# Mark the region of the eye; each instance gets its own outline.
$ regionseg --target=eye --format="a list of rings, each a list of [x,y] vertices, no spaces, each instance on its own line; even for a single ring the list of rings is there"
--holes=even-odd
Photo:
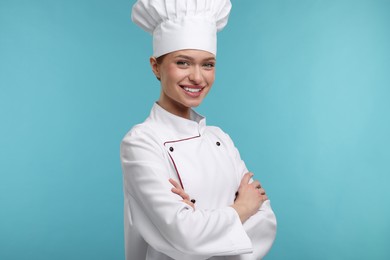
[[[190,66],[190,63],[187,61],[180,61],[182,60],[176,62],[176,64],[180,67],[186,67]]]
[[[215,63],[209,62],[210,63],[206,63],[202,66],[207,69],[211,69],[215,67]]]

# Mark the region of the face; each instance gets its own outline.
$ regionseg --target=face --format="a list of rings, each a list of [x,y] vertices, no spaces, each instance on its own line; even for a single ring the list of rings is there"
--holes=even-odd
[[[150,60],[153,71],[157,78],[159,78],[161,82],[161,93],[158,103],[166,110],[177,115],[188,118],[190,109],[189,108],[199,106],[209,91],[214,81],[215,75],[215,66],[216,60],[214,55],[208,52],[200,50],[180,50],[165,55],[161,63],[158,63],[156,59],[153,56]]]

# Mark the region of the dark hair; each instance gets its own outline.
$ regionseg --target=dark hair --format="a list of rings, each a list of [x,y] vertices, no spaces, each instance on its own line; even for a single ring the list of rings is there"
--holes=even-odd
[[[157,64],[161,64],[163,61],[166,55],[165,53],[164,55],[162,55],[156,58]]]

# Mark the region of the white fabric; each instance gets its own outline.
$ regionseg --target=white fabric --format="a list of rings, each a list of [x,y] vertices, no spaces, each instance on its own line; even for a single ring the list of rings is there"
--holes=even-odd
[[[138,0],[134,5],[132,11],[132,20],[138,25],[146,31],[153,34],[153,55],[157,57],[174,51],[186,49],[195,49],[207,51],[216,55],[217,39],[216,35],[218,31],[222,30],[227,23],[231,7],[230,0]]]
[[[242,224],[235,210],[229,206],[233,204],[235,195],[242,177],[247,170],[229,136],[217,127],[206,126],[205,118],[192,111],[192,121],[171,114],[155,103],[150,115],[145,122],[134,127],[124,138],[121,145],[121,159],[123,168],[126,260],[154,260],[177,259],[184,260],[211,259],[248,260],[260,259],[268,252],[275,238],[276,230],[276,220],[269,201],[264,202],[258,213]],[[180,197],[172,193],[169,177],[179,181],[177,172],[179,172],[185,191],[197,202],[195,211],[182,201]]]

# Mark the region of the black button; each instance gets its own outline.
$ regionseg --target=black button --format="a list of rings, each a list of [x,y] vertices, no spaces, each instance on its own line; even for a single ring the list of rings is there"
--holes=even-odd
[[[175,148],[171,147],[168,149],[172,152],[175,150],[173,149]]]
[[[216,145],[219,146],[220,146],[220,142],[216,142]]]

